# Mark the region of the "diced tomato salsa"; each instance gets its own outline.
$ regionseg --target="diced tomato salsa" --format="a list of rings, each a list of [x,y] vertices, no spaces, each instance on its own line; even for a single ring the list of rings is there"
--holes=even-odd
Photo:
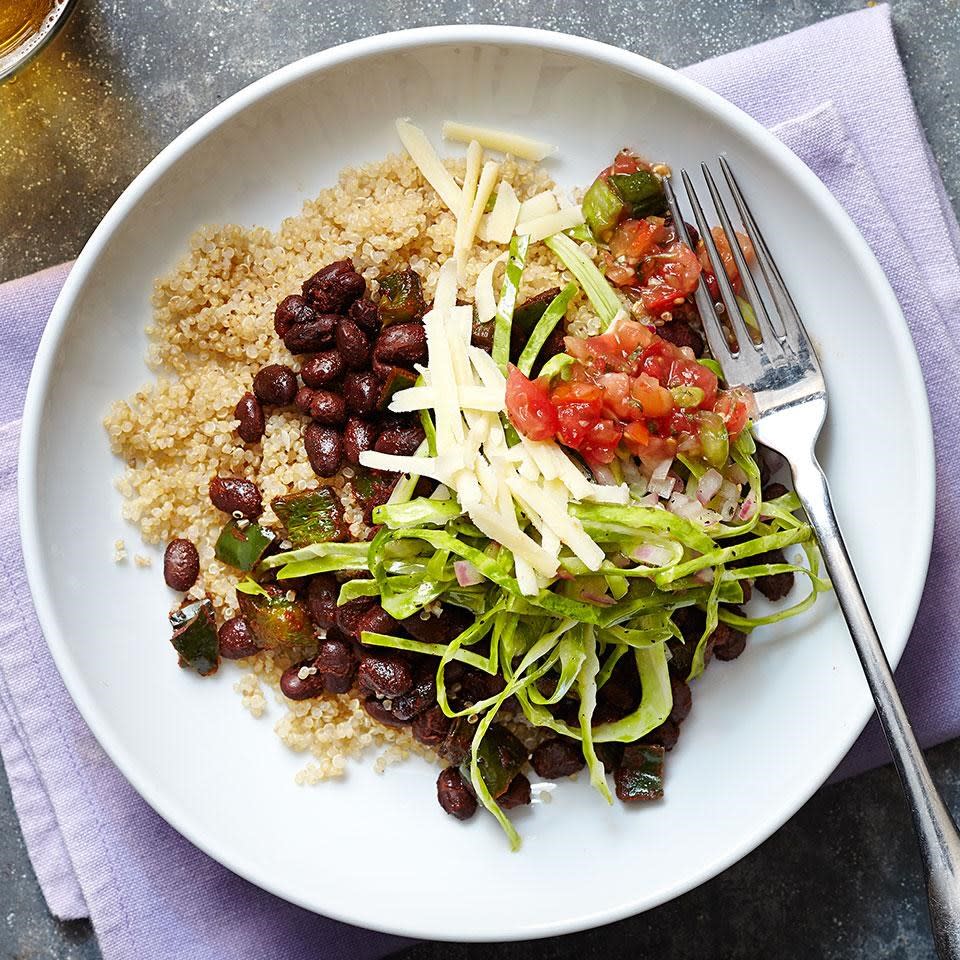
[[[753,401],[745,389],[721,390],[715,373],[692,357],[692,352],[665,341],[643,323],[622,319],[613,331],[589,338],[565,337],[566,352],[575,359],[567,380],[531,380],[511,365],[506,394],[508,417],[519,432],[534,440],[554,439],[581,454],[590,464],[610,464],[620,451],[632,454],[650,464],[675,455],[678,450],[692,457],[704,456],[704,449],[713,450],[720,420],[728,438],[734,438],[746,427]]]

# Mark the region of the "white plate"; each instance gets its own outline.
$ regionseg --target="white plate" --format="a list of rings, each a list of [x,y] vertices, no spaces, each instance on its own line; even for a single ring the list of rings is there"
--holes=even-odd
[[[929,556],[933,503],[933,461],[928,409],[916,356],[892,292],[858,233],[815,177],[770,135],[730,104],[660,65],[595,42],[546,32],[488,27],[446,27],[400,33],[352,43],[300,61],[250,86],[200,120],[154,160],[106,216],[72,271],[42,339],[25,411],[21,465],[23,547],[36,607],[56,662],[76,703],[105,749],[144,798],[184,835],[234,871],[291,902],[356,924],[416,936],[456,939],[521,938],[561,933],[607,922],[657,905],[707,879],[757,846],[812,794],[847,750],[870,713],[866,688],[835,604],[828,596],[806,617],[758,632],[738,662],[713,665],[694,689],[694,710],[668,763],[666,801],[636,809],[605,805],[582,778],[556,789],[552,803],[517,814],[524,850],[512,855],[492,818],[480,816],[466,826],[441,813],[434,797],[435,770],[416,759],[377,778],[363,761],[341,782],[304,789],[292,782],[304,759],[287,751],[272,732],[273,719],[252,719],[231,689],[237,673],[231,664],[206,681],[176,668],[164,617],[171,599],[156,564],[150,572],[112,564],[112,541],[123,535],[134,551],[137,535],[123,526],[111,480],[120,472],[100,424],[109,401],[135,391],[149,376],[143,361],[152,279],[174,265],[196,226],[212,221],[276,226],[349,166],[398,150],[392,120],[411,114],[437,139],[444,117],[496,124],[561,145],[554,172],[564,185],[586,184],[623,143],[688,168],[722,151],[732,157],[820,349],[832,403],[820,449],[853,555],[892,661],[899,658],[916,610]],[[909,495],[911,510],[890,509]]]

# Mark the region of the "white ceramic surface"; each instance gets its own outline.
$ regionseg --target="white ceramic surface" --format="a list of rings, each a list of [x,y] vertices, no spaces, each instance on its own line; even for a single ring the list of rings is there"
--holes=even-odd
[[[838,612],[829,596],[809,616],[758,632],[741,660],[712,666],[694,689],[694,710],[668,763],[666,800],[636,809],[606,806],[582,778],[556,789],[551,803],[515,814],[525,847],[512,855],[492,818],[480,816],[467,826],[441,814],[434,797],[435,770],[416,759],[378,778],[363,761],[343,781],[304,789],[292,777],[307,758],[287,752],[271,730],[281,708],[257,721],[245,712],[231,686],[239,674],[231,663],[205,681],[176,668],[164,617],[171,601],[156,564],[151,572],[111,562],[116,537],[143,553],[135,532],[122,524],[111,480],[120,472],[99,422],[110,400],[133,392],[149,377],[143,361],[152,279],[172,266],[198,224],[226,221],[274,226],[336,177],[338,169],[398,150],[392,119],[411,114],[437,141],[444,117],[514,128],[562,146],[551,168],[564,185],[586,184],[624,142],[679,167],[724,152],[734,161],[820,349],[832,404],[820,451],[863,583],[892,660],[902,653],[924,579],[932,531],[933,471],[929,416],[915,353],[891,291],[859,235],[819,182],[780,144],[731,105],[660,65],[584,39],[512,28],[452,27],[413,31],[353,43],[309,57],[254,84],[207,115],[159,155],[110,210],[71,273],[42,340],[26,408],[21,464],[22,528],[28,572],[42,626],[70,692],[103,746],[147,801],[186,836],[237,873],[296,904],[362,925],[417,936],[457,939],[519,938],[561,933],[610,921],[656,905],[711,877],[758,845],[811,795],[847,750],[869,715],[869,697]],[[883,516],[885,549],[876,549],[876,519]],[[910,490],[912,511],[890,510]],[[60,495],[67,476],[73,493]]]

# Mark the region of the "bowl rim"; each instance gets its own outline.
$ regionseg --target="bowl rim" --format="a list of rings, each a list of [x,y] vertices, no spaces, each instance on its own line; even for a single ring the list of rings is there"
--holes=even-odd
[[[26,68],[60,32],[66,24],[76,5],[79,0],[64,0],[61,7],[56,13],[56,18],[46,31],[34,45],[15,56],[16,50],[12,51],[4,57],[0,57],[0,82],[9,80]]]
[[[244,863],[226,847],[207,842],[180,816],[166,814],[150,783],[137,775],[135,761],[113,737],[110,725],[99,714],[95,702],[69,665],[67,644],[54,615],[39,542],[37,489],[42,411],[61,338],[78,298],[115,231],[162,174],[217,128],[261,99],[304,78],[355,60],[427,46],[471,45],[530,46],[614,67],[654,84],[719,117],[746,140],[787,167],[851,252],[868,285],[890,304],[892,316],[900,318],[890,329],[901,363],[905,365],[911,403],[923,416],[914,428],[927,482],[918,499],[916,518],[922,533],[924,562],[902,599],[915,618],[925,582],[933,539],[935,470],[932,424],[921,368],[913,341],[892,287],[858,228],[816,175],[791,151],[756,120],[709,88],[649,58],[588,38],[536,28],[481,24],[419,27],[358,39],[311,54],[256,80],[204,114],[157,154],[120,195],[89,238],[68,276],[41,337],[26,396],[18,459],[18,502],[23,554],[29,586],[43,634],[68,692],[103,749],[142,798],[166,821],[212,859],[264,890],[318,914],[318,906],[257,875],[255,864]],[[506,934],[501,930],[461,931],[455,939],[477,942],[508,938],[521,940],[560,935],[610,923],[660,905],[704,883],[755,849],[784,824],[822,785],[849,750],[873,712],[872,703],[825,756],[815,776],[810,776],[792,798],[770,811],[758,829],[724,856],[706,863],[668,891],[583,915],[530,925]],[[424,939],[454,939],[431,929],[427,920],[415,917],[403,925],[382,926],[356,911],[336,909],[322,915],[373,930]],[[891,667],[897,665],[910,633],[886,639]]]

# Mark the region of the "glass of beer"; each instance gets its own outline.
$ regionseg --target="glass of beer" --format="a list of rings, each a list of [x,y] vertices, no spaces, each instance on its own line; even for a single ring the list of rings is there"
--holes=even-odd
[[[66,21],[77,0],[0,0],[0,81],[12,75],[20,69],[50,41]]]

